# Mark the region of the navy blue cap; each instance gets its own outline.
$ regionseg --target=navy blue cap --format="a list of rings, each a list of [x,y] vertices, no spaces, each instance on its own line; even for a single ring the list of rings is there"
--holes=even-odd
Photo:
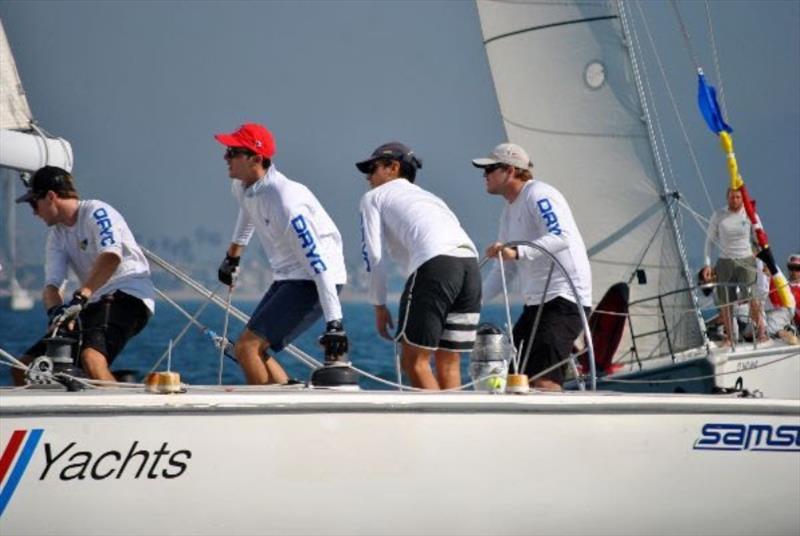
[[[54,166],[44,166],[35,172],[28,184],[28,191],[23,195],[16,199],[16,203],[22,203],[31,201],[42,198],[46,195],[48,191],[53,191],[57,193],[64,192],[72,192],[76,191],[71,174],[62,168]]]
[[[409,163],[418,169],[422,169],[422,162],[409,147],[402,143],[394,141],[386,143],[376,148],[368,158],[355,164],[359,171],[363,173],[369,173],[371,165],[374,161],[383,159],[392,160],[396,160]]]

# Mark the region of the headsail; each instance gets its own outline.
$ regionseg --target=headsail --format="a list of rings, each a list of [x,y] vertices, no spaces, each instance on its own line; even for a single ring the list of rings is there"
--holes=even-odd
[[[586,243],[593,271],[594,304],[611,286],[621,281],[631,283],[631,301],[662,295],[688,286],[675,228],[670,220],[669,205],[677,200],[667,194],[657,171],[642,104],[637,93],[634,70],[625,41],[619,12],[608,2],[521,2],[477,0],[486,50],[508,139],[523,146],[532,155],[535,177],[555,185],[566,196]],[[686,291],[672,294],[662,300],[672,340],[667,341],[664,333],[636,340],[639,355],[667,353],[699,345],[703,342],[696,316],[691,295]],[[636,335],[661,329],[657,301],[649,307],[632,307],[633,322],[633,330]],[[623,342],[621,352],[631,346]]]

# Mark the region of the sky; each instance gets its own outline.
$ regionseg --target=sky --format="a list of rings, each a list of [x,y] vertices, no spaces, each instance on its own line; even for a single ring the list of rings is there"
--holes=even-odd
[[[343,233],[347,261],[356,266],[360,255],[357,203],[368,186],[353,164],[384,142],[397,139],[409,144],[425,162],[417,182],[446,200],[481,251],[495,237],[502,199],[486,195],[481,175],[469,162],[505,139],[474,2],[465,1],[136,2],[2,1],[0,12],[35,119],[48,131],[71,141],[75,156],[75,174],[82,197],[104,199],[120,210],[141,242],[164,245],[159,252],[170,259],[169,246],[179,239],[204,242],[212,251],[203,256],[216,268],[230,236],[238,209],[230,195],[222,148],[213,138],[213,133],[232,131],[244,122],[262,122],[274,133],[277,143],[276,166],[290,178],[304,182],[317,195]],[[800,249],[800,2],[732,2],[710,3],[729,118],[734,127],[738,161],[781,264],[789,253]],[[668,3],[647,2],[642,5],[678,102],[687,110],[693,108],[696,88],[693,69]],[[695,112],[684,114],[715,206],[723,205],[727,178],[721,152]],[[17,213],[19,247],[23,262],[42,263],[44,227],[24,206]],[[713,75],[713,58],[708,46],[703,3],[680,3],[701,61]],[[681,178],[679,186],[695,208],[707,216],[710,211],[690,162],[675,163]],[[685,226],[690,259],[701,258],[703,234],[690,219]],[[684,142],[676,136],[672,160],[686,160]],[[660,114],[671,112],[666,102]]]

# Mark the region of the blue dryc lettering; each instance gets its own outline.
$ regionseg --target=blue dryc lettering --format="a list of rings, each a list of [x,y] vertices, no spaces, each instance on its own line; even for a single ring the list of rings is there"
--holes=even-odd
[[[310,265],[316,274],[318,274],[327,270],[325,263],[317,252],[317,246],[315,242],[314,237],[308,229],[306,221],[301,214],[291,220],[291,224],[301,244],[301,246],[305,251],[305,255],[310,261]]]
[[[562,231],[559,224],[558,219],[548,198],[537,201],[537,205],[546,224],[549,233],[557,235],[561,235]]]
[[[371,272],[371,267],[367,251],[363,215],[361,218],[362,249],[361,250],[362,257],[364,261],[366,270],[367,272]]]
[[[101,238],[100,247],[116,244],[112,228],[112,224],[107,212],[104,208],[99,208],[92,213],[93,216],[99,228]]]

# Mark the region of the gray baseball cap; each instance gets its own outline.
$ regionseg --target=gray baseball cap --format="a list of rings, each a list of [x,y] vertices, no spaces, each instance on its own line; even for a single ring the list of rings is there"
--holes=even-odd
[[[482,168],[497,164],[506,164],[521,169],[532,169],[533,165],[526,151],[519,145],[512,143],[501,143],[495,147],[487,157],[474,159],[471,161],[475,167]]]

